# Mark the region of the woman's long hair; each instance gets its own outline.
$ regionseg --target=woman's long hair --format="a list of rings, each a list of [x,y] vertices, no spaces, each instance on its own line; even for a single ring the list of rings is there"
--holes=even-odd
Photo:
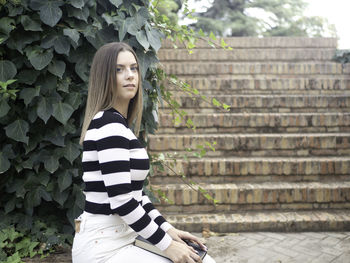
[[[89,125],[94,116],[100,111],[106,110],[112,108],[115,101],[116,92],[117,74],[116,67],[118,54],[123,51],[130,51],[134,56],[138,65],[140,65],[136,54],[130,46],[122,42],[114,42],[103,45],[101,48],[100,47],[94,56],[90,71],[88,94],[84,120],[80,140],[80,144],[82,144]],[[129,127],[135,120],[134,131],[137,137],[138,135],[142,117],[142,112],[143,106],[141,78],[140,70],[138,66],[139,83],[138,81],[137,93],[134,98],[130,100],[128,111],[128,123]]]

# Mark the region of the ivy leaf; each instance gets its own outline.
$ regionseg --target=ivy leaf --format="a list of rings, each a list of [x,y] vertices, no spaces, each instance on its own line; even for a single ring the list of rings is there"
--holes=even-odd
[[[84,22],[88,23],[88,20],[90,13],[88,6],[84,6],[84,8],[80,9],[72,7],[71,8],[67,8],[68,12],[68,17],[73,17],[77,19],[83,20]]]
[[[64,141],[64,136],[60,133],[58,129],[54,129],[45,135],[44,140],[48,141],[55,145],[63,147],[65,146]]]
[[[144,79],[147,71],[149,67],[150,67],[154,64],[158,63],[158,59],[150,52],[145,53],[145,52],[138,50],[136,51],[139,61],[142,78],[143,79]]]
[[[219,107],[222,105],[217,99],[213,98],[212,101],[213,105]]]
[[[124,38],[127,32],[127,24],[126,20],[122,20],[119,24],[118,22],[119,27],[118,29],[118,33],[119,41],[122,41]]]
[[[126,19],[127,31],[128,33],[135,36],[137,34],[138,30],[136,21],[131,17],[129,17]]]
[[[40,118],[46,123],[52,114],[53,113],[53,109],[52,105],[45,97],[41,96],[39,100],[39,102],[37,108],[37,113]]]
[[[70,172],[66,171],[63,172],[58,175],[58,180],[57,180],[60,192],[62,193],[65,190],[72,184],[72,174]]]
[[[6,17],[4,17],[0,19],[0,32],[8,36],[9,36],[10,32],[15,28],[15,24],[16,24],[14,19]]]
[[[71,92],[73,93],[69,93],[69,95],[67,101],[73,108],[74,110],[78,109],[82,101],[82,98],[81,93],[77,92]]]
[[[36,80],[40,73],[40,71],[34,70],[23,70],[19,72],[16,77],[17,78],[19,83],[23,83],[25,84],[32,85]]]
[[[70,4],[76,8],[77,8],[81,9],[84,5],[84,3],[85,5],[84,0],[71,0],[70,3]]]
[[[53,154],[49,155],[51,156],[45,156],[44,159],[44,165],[45,169],[51,173],[51,174],[55,172],[58,169],[59,165],[59,157],[58,157]]]
[[[9,80],[15,78],[13,77],[17,74],[17,70],[15,64],[10,61],[6,60],[1,60],[0,63],[0,81],[5,82]]]
[[[52,114],[56,119],[57,120],[63,124],[66,124],[67,121],[70,117],[74,111],[74,109],[68,104],[66,103],[62,103],[60,100],[60,102],[53,104],[53,114]]]
[[[7,114],[9,112],[10,108],[10,107],[7,102],[3,99],[1,99],[0,102],[0,118],[1,118]]]
[[[145,50],[149,50],[148,49],[150,45],[150,43],[148,41],[144,30],[141,30],[137,32],[136,37],[137,41],[143,46]]]
[[[154,49],[157,53],[161,46],[161,35],[157,30],[152,28],[153,29],[147,30],[146,31],[147,37],[150,44]]]
[[[121,4],[122,4],[123,0],[109,0],[110,3],[114,5],[114,6],[118,8]]]
[[[63,150],[63,156],[72,164],[75,159],[80,155],[80,149],[78,145],[74,143],[70,142],[68,142]]]
[[[70,193],[70,191],[68,190],[64,191],[61,193],[59,189],[59,187],[55,187],[53,192],[53,196],[54,200],[62,206],[63,206],[66,201],[67,200]]]
[[[15,209],[16,201],[16,196],[13,197],[6,203],[4,208],[5,212],[5,214],[7,214]],[[1,170],[0,172],[1,174]]]
[[[16,141],[24,142],[24,143],[28,144],[29,137],[27,136],[26,135],[29,130],[29,126],[27,122],[23,120],[18,119],[5,127],[5,129],[7,137],[8,137]]]
[[[31,19],[30,17],[26,15],[22,15],[21,18],[21,23],[23,27],[26,31],[43,31],[42,27],[41,29],[41,24],[36,21]]]
[[[51,195],[47,192],[43,186],[39,186],[37,189],[38,194],[40,197],[40,198],[44,199],[44,200],[49,202],[52,201]]]
[[[44,1],[40,0],[32,0],[30,4],[31,8],[35,10],[39,10],[40,12],[40,18],[42,22],[52,27],[55,26],[62,16],[62,10],[58,7],[64,4],[64,2],[59,0],[48,0]]]
[[[35,87],[37,88],[25,88],[21,90],[20,95],[20,99],[23,99],[26,106],[31,102],[34,97],[39,96],[40,92],[40,87]]]
[[[52,50],[43,51],[36,48],[31,48],[26,51],[27,52],[27,56],[30,62],[36,70],[41,70],[47,66],[51,61],[53,57],[53,53]]]
[[[148,18],[149,18],[149,12],[147,8],[143,7],[141,7],[136,14],[133,19],[136,21],[137,29],[141,29],[145,24],[146,23]]]
[[[59,54],[64,54],[68,56],[69,55],[70,47],[70,43],[66,37],[62,36],[59,37],[58,36],[54,43],[54,47],[55,51]]]
[[[11,165],[10,162],[7,157],[3,152],[0,152],[0,174],[5,172],[9,169]]]
[[[64,35],[68,36],[72,40],[73,40],[77,45],[80,37],[80,36],[79,32],[75,29],[64,29],[63,31]]]
[[[57,76],[61,78],[61,80],[64,73],[66,68],[66,64],[62,61],[54,60],[49,64],[48,71]]]

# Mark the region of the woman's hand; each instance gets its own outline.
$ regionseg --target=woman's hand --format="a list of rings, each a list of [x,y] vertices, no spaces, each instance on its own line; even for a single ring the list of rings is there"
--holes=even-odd
[[[169,247],[164,251],[167,256],[175,263],[191,263],[202,262],[201,259],[191,246],[190,247],[185,244],[172,240],[172,241]]]
[[[204,250],[207,251],[207,247],[200,241],[200,239],[193,235],[188,232],[176,229],[177,228],[170,228],[167,232],[172,238],[174,240],[181,243],[186,244],[183,240],[185,239],[196,243]],[[192,246],[191,248],[193,249]]]

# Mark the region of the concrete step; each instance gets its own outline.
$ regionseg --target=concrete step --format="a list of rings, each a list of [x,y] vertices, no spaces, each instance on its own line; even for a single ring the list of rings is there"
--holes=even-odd
[[[166,195],[170,202],[161,201],[161,204],[157,206],[159,210],[166,213],[176,213],[180,214],[185,213],[211,213],[254,210],[256,211],[277,209],[282,210],[286,210],[291,209],[295,210],[312,209],[343,209],[350,208],[350,181],[328,181],[324,182],[276,182],[242,183],[210,184],[201,183],[190,187],[186,184],[167,184],[157,185],[151,184],[155,191],[161,190]],[[216,205],[204,197],[197,188],[201,188],[218,201]]]
[[[185,123],[191,118],[196,127],[195,131],[191,132],[195,134],[218,133],[278,133],[333,132],[350,132],[350,113],[345,112],[343,113],[216,113],[210,114],[202,113],[188,114],[181,123],[174,124],[174,117],[170,114],[162,113],[158,116],[160,125],[156,134],[185,134],[190,132]]]
[[[342,210],[317,210],[295,211],[273,211],[247,212],[231,211],[230,213],[210,214],[202,213],[184,215],[180,214],[173,215],[169,214],[166,217],[169,222],[177,228],[192,232],[201,232],[205,228],[209,229],[214,232],[224,233],[262,231],[285,232],[308,231],[346,231],[350,229],[350,209]]]
[[[188,134],[172,135],[161,134],[153,135],[149,135],[149,150],[154,153],[159,152],[163,153],[168,152],[175,152],[181,156],[188,153],[187,148],[197,149],[197,145],[205,145],[206,141],[214,145],[216,151],[208,150],[206,155],[209,157],[222,157],[235,156],[239,157],[248,156],[290,156],[327,156],[331,155],[342,156],[350,155],[350,133],[293,133],[287,134],[283,133],[277,134],[232,134],[198,134],[186,135]]]
[[[298,78],[289,75],[279,76],[278,77],[265,75],[253,76],[255,77],[244,75],[221,75],[223,76],[210,78],[196,77],[191,78],[189,77],[180,79],[195,89],[199,90],[201,94],[211,94],[215,95],[220,94],[282,94],[318,94],[339,94],[350,93],[350,75],[324,75],[308,77],[302,77]],[[179,89],[168,85],[167,89],[171,91],[176,91]]]
[[[178,76],[182,76],[191,75],[189,76],[199,75],[207,77],[209,76],[228,75],[258,74],[293,75],[293,76],[300,75],[309,75],[332,74],[337,75],[346,74],[341,63],[331,62],[264,62],[210,62],[206,63],[200,62],[171,62],[163,61],[164,69],[167,74],[174,74]]]
[[[270,49],[262,48],[236,49],[232,50],[214,49],[209,47],[206,49],[195,49],[191,55],[186,49],[159,49],[158,56],[161,61],[172,62],[183,61],[181,62],[196,61],[208,61],[212,62],[217,61],[228,61],[232,62],[252,61],[290,61],[294,62],[299,61],[305,61],[309,62],[314,61],[330,61],[334,58],[336,49],[334,48],[276,48]]]
[[[226,37],[223,38],[227,45],[233,48],[281,48],[297,48],[295,47],[304,48],[337,48],[337,38],[320,38],[298,37],[266,37],[262,38],[252,37]],[[208,39],[200,39],[196,44],[196,48],[208,48]],[[173,48],[173,44],[169,39],[165,39],[162,44],[162,48]],[[178,49],[179,48],[183,47],[183,44],[177,42]],[[220,46],[221,37],[216,43]]]
[[[174,183],[178,182],[179,174],[183,173],[187,178],[210,183],[218,183],[233,182],[250,181],[254,182],[259,181],[276,181],[274,180],[291,181],[330,180],[339,177],[345,178],[350,175],[350,157],[308,157],[277,157],[273,158],[261,157],[251,157],[247,158],[241,157],[214,157],[192,158],[185,160],[183,158],[176,158],[176,163],[170,159],[165,159],[165,169],[164,171],[155,167],[154,176],[151,177],[151,182],[158,184],[165,182]],[[167,168],[173,166],[172,171]]]
[[[214,98],[221,103],[224,103],[230,106],[230,112],[258,112],[262,113],[271,112],[349,112],[350,108],[350,94],[338,95],[301,95],[303,94],[295,95],[223,95],[207,95],[206,98],[210,103]],[[192,97],[182,95],[173,97],[178,101],[180,108],[184,109],[187,113],[211,113],[226,110],[215,108],[209,103],[198,97]],[[169,112],[167,103],[162,107],[164,113]]]

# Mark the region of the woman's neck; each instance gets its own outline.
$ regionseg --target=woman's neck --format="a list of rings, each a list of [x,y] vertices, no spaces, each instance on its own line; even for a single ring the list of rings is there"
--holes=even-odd
[[[124,100],[124,102],[120,102],[114,103],[113,109],[114,108],[126,118],[128,117],[127,115],[128,113],[129,101],[125,102]]]

